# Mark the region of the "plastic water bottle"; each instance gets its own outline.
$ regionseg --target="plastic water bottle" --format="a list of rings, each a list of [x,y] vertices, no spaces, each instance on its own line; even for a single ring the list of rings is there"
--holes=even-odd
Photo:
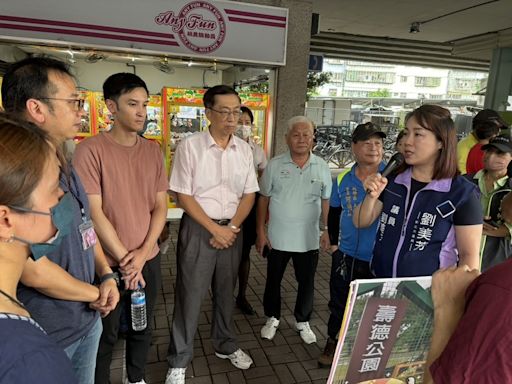
[[[137,289],[132,291],[131,296],[131,315],[132,329],[135,331],[141,331],[147,328],[147,324],[146,303],[144,290],[140,285]]]

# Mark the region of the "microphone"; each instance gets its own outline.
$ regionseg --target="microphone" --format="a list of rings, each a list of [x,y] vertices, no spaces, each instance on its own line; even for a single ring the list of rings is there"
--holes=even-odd
[[[396,152],[390,159],[388,163],[384,169],[381,173],[381,177],[386,177],[391,173],[397,168],[403,164],[405,160],[403,154],[399,152]],[[368,190],[365,192],[369,193],[372,191]]]
[[[395,169],[403,164],[405,160],[403,154],[399,152],[396,152],[390,159],[388,163],[384,169],[381,174],[382,177],[386,177],[395,170]]]

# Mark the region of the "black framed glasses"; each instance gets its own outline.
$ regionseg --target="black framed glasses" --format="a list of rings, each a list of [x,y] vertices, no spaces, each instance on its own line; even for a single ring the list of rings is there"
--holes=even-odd
[[[232,115],[234,119],[238,121],[239,117],[241,116],[242,112],[241,110],[235,110],[231,111],[227,110],[217,110],[213,108],[210,107],[209,109],[220,114],[223,121],[225,121],[227,120],[229,115]]]
[[[44,100],[58,100],[65,101],[72,104],[75,111],[78,111],[83,109],[85,104],[85,99],[79,98],[75,99],[71,98],[59,98],[45,97],[39,99]]]

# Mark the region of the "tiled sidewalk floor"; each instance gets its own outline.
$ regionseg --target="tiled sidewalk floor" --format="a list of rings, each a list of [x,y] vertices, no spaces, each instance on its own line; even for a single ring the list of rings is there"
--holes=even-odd
[[[195,338],[194,358],[186,373],[186,384],[258,384],[325,383],[330,370],[318,368],[316,360],[325,345],[326,335],[326,325],[329,314],[328,308],[329,292],[330,255],[321,253],[316,275],[314,311],[310,324],[317,336],[318,344],[305,345],[297,332],[293,330],[294,319],[293,310],[295,303],[297,288],[292,266],[290,261],[282,283],[282,318],[276,337],[271,341],[261,339],[260,330],[265,322],[262,303],[266,272],[266,261],[259,256],[253,248],[251,269],[247,297],[257,312],[256,316],[246,316],[235,308],[235,320],[240,348],[249,353],[254,360],[254,364],[250,369],[243,371],[233,367],[228,360],[222,360],[216,357],[209,338],[211,315],[211,297],[206,297],[201,310],[198,331]],[[148,384],[164,383],[168,367],[166,359],[173,310],[176,269],[175,253],[178,225],[174,222],[171,226],[171,245],[168,252],[162,259],[162,285],[153,319],[153,338],[147,364],[146,379]],[[117,344],[111,368],[112,384],[120,384],[123,373],[123,349],[124,343],[121,339]]]

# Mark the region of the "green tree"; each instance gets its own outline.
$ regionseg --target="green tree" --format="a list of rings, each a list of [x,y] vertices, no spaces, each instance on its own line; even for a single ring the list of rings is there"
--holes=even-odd
[[[332,77],[332,72],[308,72],[307,79],[307,93],[306,98],[308,99],[312,96],[318,95],[318,88],[327,83],[329,83]]]
[[[257,82],[252,84],[246,85],[243,86],[236,90],[239,92],[262,93],[268,93],[269,84],[268,81],[260,81],[262,82]]]
[[[391,94],[389,90],[387,89],[378,89],[377,91],[373,91],[369,92],[368,96],[371,97],[379,97],[386,98],[391,96]]]

